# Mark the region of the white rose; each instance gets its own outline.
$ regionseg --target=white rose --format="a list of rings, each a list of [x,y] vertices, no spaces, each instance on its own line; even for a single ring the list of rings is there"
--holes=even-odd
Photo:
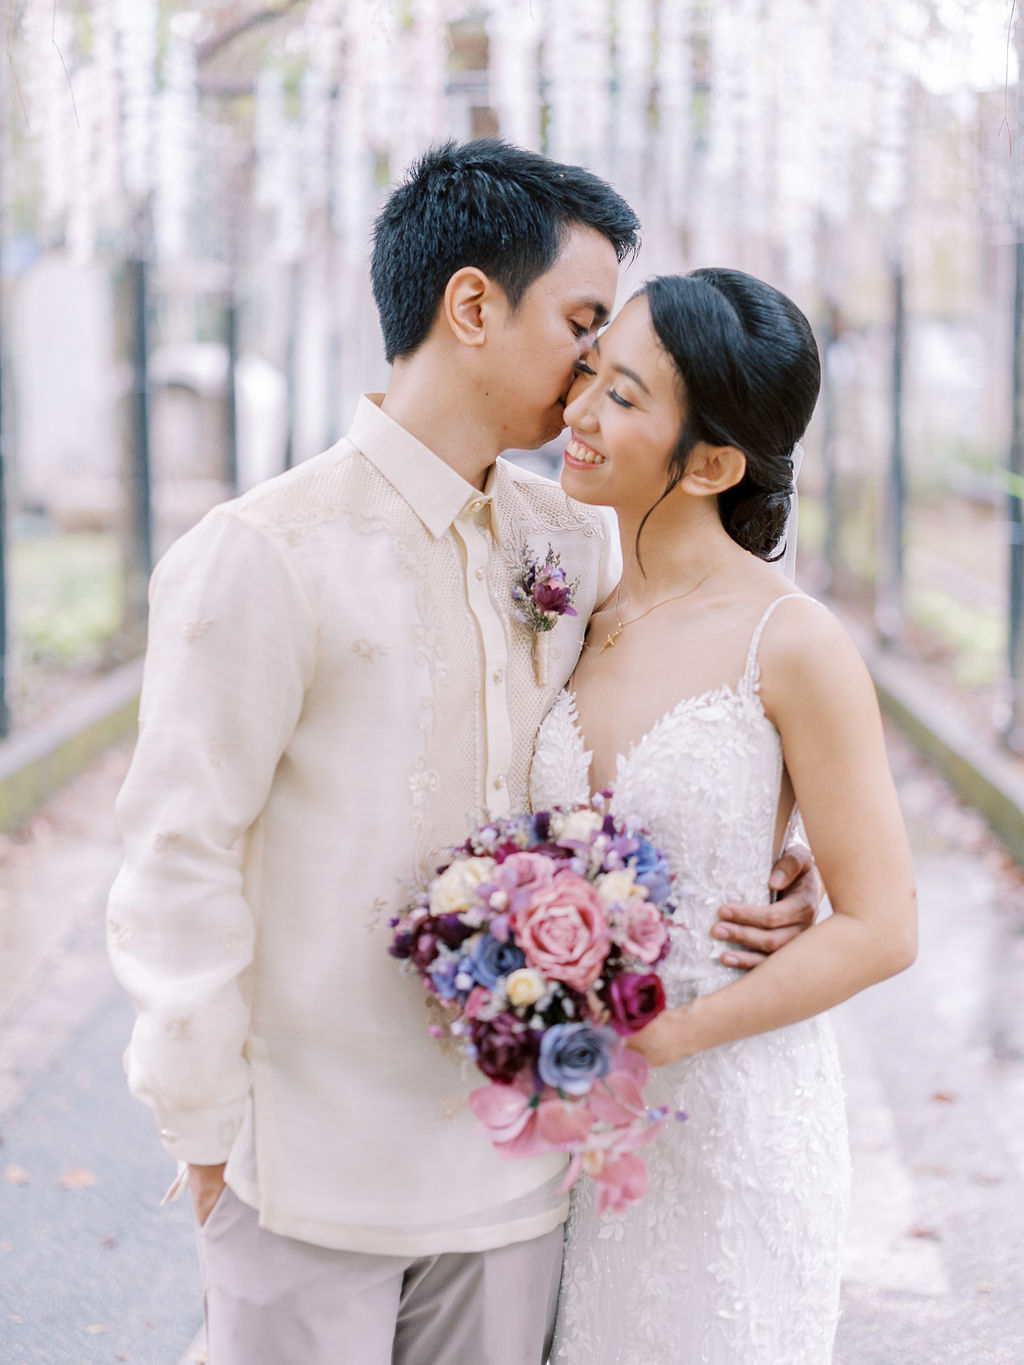
[[[596,889],[601,899],[607,904],[618,903],[625,904],[635,892],[634,880],[636,871],[632,868],[622,868],[605,873],[596,883]]]
[[[582,809],[554,819],[552,823],[556,839],[561,840],[568,839],[588,843],[594,833],[603,826],[604,816],[594,810]]]
[[[492,879],[496,866],[495,860],[489,858],[477,857],[457,860],[436,878],[430,889],[430,909],[432,914],[438,915],[464,912],[470,909],[477,903],[479,885]]]

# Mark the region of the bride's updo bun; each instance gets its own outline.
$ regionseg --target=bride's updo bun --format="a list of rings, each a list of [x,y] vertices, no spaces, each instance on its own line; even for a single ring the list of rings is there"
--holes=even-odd
[[[739,448],[746,457],[746,474],[738,484],[719,496],[719,511],[725,529],[739,545],[766,560],[779,557],[793,490],[793,449],[808,425],[820,388],[820,363],[809,321],[790,299],[768,284],[737,270],[707,268],[681,276],[656,276],[637,293],[647,299],[654,332],[679,371],[685,420],[669,468],[668,494],[683,476],[689,454],[698,442]]]

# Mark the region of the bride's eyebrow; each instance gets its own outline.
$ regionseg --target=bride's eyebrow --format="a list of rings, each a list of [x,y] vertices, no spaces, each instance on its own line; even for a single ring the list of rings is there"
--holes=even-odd
[[[638,374],[627,367],[620,364],[616,364],[612,366],[613,371],[621,374],[635,382],[644,393],[651,397],[650,390]],[[593,344],[593,349],[600,357],[600,351],[599,342],[596,337]]]

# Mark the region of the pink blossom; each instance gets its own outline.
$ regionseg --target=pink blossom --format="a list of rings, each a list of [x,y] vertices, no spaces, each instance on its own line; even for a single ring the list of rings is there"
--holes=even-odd
[[[508,1158],[540,1155],[553,1150],[568,1151],[578,1147],[585,1141],[592,1123],[592,1117],[585,1104],[561,1100],[550,1088],[538,1104],[530,1105],[535,1094],[529,1081],[521,1079],[511,1084],[494,1083],[471,1091],[468,1104],[500,1156]]]
[[[644,1161],[633,1153],[625,1153],[607,1162],[594,1176],[596,1187],[596,1204],[598,1215],[606,1211],[620,1212],[643,1198],[647,1187],[647,1171]]]
[[[536,891],[551,885],[554,875],[554,866],[550,858],[533,853],[520,851],[511,854],[500,863],[493,878],[494,884],[507,893],[511,913],[521,909]]]
[[[512,925],[518,942],[531,966],[577,990],[586,991],[598,978],[610,947],[607,921],[603,904],[590,883],[572,871],[559,871],[548,886],[543,886],[532,894],[528,902],[512,915]]]

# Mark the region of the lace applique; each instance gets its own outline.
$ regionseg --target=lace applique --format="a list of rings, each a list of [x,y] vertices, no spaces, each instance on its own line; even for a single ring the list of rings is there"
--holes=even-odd
[[[849,1179],[845,1110],[836,1049],[828,1020],[821,1017],[714,1049],[653,1073],[648,1101],[688,1112],[688,1122],[671,1126],[645,1153],[649,1175],[648,1196],[621,1216],[597,1218],[585,1183],[573,1190],[554,1364],[570,1365],[829,1365],[838,1310],[839,1270]],[[740,683],[680,701],[618,763],[612,809],[638,815],[669,857],[681,891],[680,926],[662,970],[671,1004],[724,985],[737,974],[721,965],[710,931],[723,900],[766,901],[782,772],[781,743],[758,698],[757,646],[769,609],[755,634]],[[544,806],[578,799],[589,765],[570,693],[555,700],[538,736],[531,777],[532,801]]]
[[[536,746],[530,773],[530,800],[532,809],[537,810],[586,801],[589,796],[589,770],[592,754],[582,748],[575,698],[571,692],[563,690],[556,698],[543,723],[544,742]]]

